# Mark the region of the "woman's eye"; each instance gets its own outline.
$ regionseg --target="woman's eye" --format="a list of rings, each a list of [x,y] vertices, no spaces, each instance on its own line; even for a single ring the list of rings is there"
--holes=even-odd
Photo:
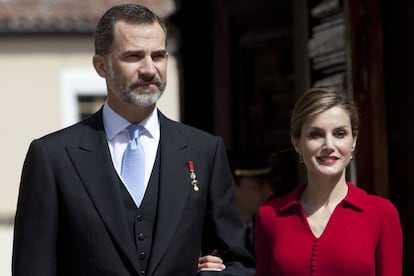
[[[343,138],[347,135],[347,131],[337,131],[335,134],[336,137],[339,138]]]
[[[322,133],[318,131],[312,131],[309,133],[309,137],[312,138],[318,138],[322,136]]]

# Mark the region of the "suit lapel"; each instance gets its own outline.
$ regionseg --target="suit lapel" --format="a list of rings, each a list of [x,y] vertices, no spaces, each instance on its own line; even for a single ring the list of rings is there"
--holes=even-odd
[[[175,232],[181,217],[187,195],[193,190],[190,182],[188,165],[188,161],[194,158],[194,151],[190,149],[172,125],[168,121],[165,117],[161,115],[160,120],[161,137],[160,140],[160,183],[158,209],[158,216],[156,230],[154,235],[153,246],[151,252],[151,259],[148,268],[148,275],[152,275],[162,258],[170,244],[174,233]]]
[[[92,118],[85,127],[84,135],[78,147],[68,148],[68,151],[79,174],[95,206],[111,235],[129,260],[138,273],[140,270],[136,261],[138,258],[134,243],[130,237],[130,233],[125,216],[126,211],[124,207],[120,190],[118,185],[119,179],[113,166],[103,127],[101,111]]]

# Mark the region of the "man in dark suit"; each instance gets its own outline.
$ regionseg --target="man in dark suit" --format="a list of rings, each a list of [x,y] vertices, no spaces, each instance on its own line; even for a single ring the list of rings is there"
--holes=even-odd
[[[237,214],[232,177],[222,139],[187,125],[170,120],[157,109],[156,104],[165,89],[168,54],[166,50],[166,29],[163,21],[149,10],[139,5],[126,4],[115,6],[108,10],[99,21],[95,36],[95,52],[93,63],[98,74],[107,81],[107,100],[101,109],[90,117],[74,125],[32,141],[23,166],[15,224],[12,264],[12,276],[31,276],[74,275],[78,276],[135,275],[176,276],[195,275],[202,268],[221,271],[201,271],[201,275],[254,275],[254,260],[243,245],[243,225]],[[130,124],[139,124],[143,130],[137,141],[142,144],[145,154],[145,194],[141,200],[133,196],[122,175],[123,155],[128,145],[129,135],[126,129]],[[219,258],[213,256],[199,260],[200,255],[208,254],[214,250]]]

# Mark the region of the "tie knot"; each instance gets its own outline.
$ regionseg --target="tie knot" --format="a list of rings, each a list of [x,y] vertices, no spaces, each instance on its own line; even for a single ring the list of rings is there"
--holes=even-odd
[[[129,131],[130,139],[137,139],[143,131],[145,129],[142,125],[136,124],[132,124],[128,126],[127,129]]]

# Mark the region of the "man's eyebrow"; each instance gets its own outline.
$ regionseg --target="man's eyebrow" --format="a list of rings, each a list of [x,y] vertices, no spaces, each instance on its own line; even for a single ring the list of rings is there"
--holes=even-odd
[[[124,52],[120,55],[125,56],[137,54],[141,54],[140,55],[145,53],[145,51],[143,50],[128,50]],[[151,52],[151,55],[156,54],[160,54],[164,55],[167,54],[167,50],[165,49],[159,49],[161,50],[156,50]]]
[[[127,50],[123,52],[122,51],[121,56],[135,55],[138,54],[142,54],[145,52],[142,50]]]
[[[165,49],[160,49],[162,50],[158,50],[151,52],[154,54],[160,54],[164,55],[167,54],[167,50]]]

